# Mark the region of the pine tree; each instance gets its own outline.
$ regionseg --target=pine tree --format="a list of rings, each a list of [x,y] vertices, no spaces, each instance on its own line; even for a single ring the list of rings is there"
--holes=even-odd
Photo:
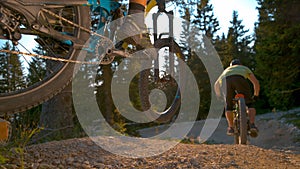
[[[197,8],[197,4],[201,3],[202,0],[175,0],[172,2],[175,2],[177,7],[178,7],[179,11],[179,12],[181,15],[182,16],[186,16],[184,15],[186,10],[187,8],[190,13],[194,13],[195,12]]]
[[[62,91],[47,101],[42,104],[42,110],[40,118],[40,126],[44,127],[49,130],[44,130],[39,134],[44,135],[48,135],[52,138],[59,139],[63,139],[71,137],[73,133],[71,132],[73,131],[75,114],[73,110],[72,93],[72,85],[70,82]],[[45,60],[44,65],[46,69],[45,75],[48,76],[52,73],[65,63],[57,61],[49,60]],[[56,54],[67,57],[67,53],[65,49],[60,45],[63,45],[53,39],[48,38],[47,41],[49,43],[58,44],[56,48],[54,49]],[[47,56],[54,56],[53,52],[48,48],[46,44],[41,43],[36,52],[38,53],[42,53]],[[58,131],[50,136],[49,131],[54,131]],[[48,89],[51,90],[57,90],[55,89]],[[40,78],[39,76],[35,78]],[[39,39],[36,40],[39,41]]]
[[[228,48],[227,37],[226,39],[224,32],[221,37],[219,36],[218,35],[215,41],[215,44],[214,44],[216,51],[217,51],[221,61],[223,64],[225,69],[225,67],[227,67],[232,59],[232,55],[229,51]]]
[[[7,92],[9,91],[8,78],[8,71],[7,73],[8,69],[7,58],[6,53],[0,53],[0,92],[3,93]]]
[[[0,81],[1,85],[0,89],[2,93],[15,91],[23,88],[26,86],[22,65],[22,63],[19,56],[17,54],[5,53],[1,53],[0,66],[1,69],[0,74]],[[11,47],[10,43],[6,42],[2,49],[15,51],[15,47]]]
[[[242,20],[238,20],[238,13],[237,11],[233,11],[233,17],[231,22],[230,20],[231,26],[229,28],[227,36],[227,54],[231,55],[229,60],[227,57],[226,61],[229,61],[236,58],[240,59],[243,64],[249,67],[253,67],[253,57],[251,53],[251,47],[249,46],[252,41],[252,39],[249,35],[245,35],[250,31],[244,29],[245,25],[242,25]],[[225,63],[226,66],[229,63]]]
[[[111,125],[115,124],[114,123],[114,113],[113,113],[115,108],[113,102],[111,92],[111,84],[113,73],[111,66],[112,65],[104,65],[99,68],[98,73],[95,80],[95,83],[99,85],[95,86],[97,87],[97,94],[96,94],[99,107],[107,122]]]
[[[216,32],[220,29],[219,27],[219,23],[213,12],[213,8],[212,4],[209,4],[209,0],[202,0],[197,6],[197,14],[195,15],[195,19],[191,22],[197,27],[198,27],[201,32],[213,42]]]
[[[39,81],[43,80],[43,78],[45,75],[46,70],[45,69],[44,61],[42,59],[34,58],[33,58],[31,62],[29,64],[29,72],[27,76],[27,80],[29,84],[33,84]]]
[[[299,102],[293,102],[298,98],[294,96],[299,96],[300,85],[299,81],[300,73],[299,69],[300,61],[299,57],[300,49],[300,35],[299,31],[300,25],[300,19],[298,11],[300,8],[300,2],[296,0],[258,0],[259,8],[259,22],[256,31],[256,38],[255,47],[257,67],[257,74],[262,80],[262,85],[264,93],[268,100],[271,107],[275,107],[281,109],[289,108],[294,105],[299,105]]]
[[[184,15],[182,17],[183,21],[182,26],[183,31],[182,32],[180,41],[179,46],[180,44],[183,54],[187,57],[185,58],[190,58],[191,54],[191,48],[195,47],[197,47],[192,45],[194,40],[192,39],[196,36],[193,36],[198,33],[194,31],[192,31],[191,17],[191,13],[189,9],[189,8],[185,7],[187,8],[182,9],[184,10]]]
[[[207,117],[206,116],[208,112],[208,107],[207,101],[209,102],[210,98],[206,93],[210,91],[209,86],[210,85],[206,83],[207,81],[207,73],[203,64],[201,60],[198,55],[200,50],[201,52],[202,50],[201,45],[205,45],[201,39],[201,38],[205,32],[204,30],[201,30],[200,24],[203,20],[200,19],[202,18],[196,18],[194,19],[191,8],[185,8],[185,14],[183,17],[186,21],[183,25],[183,32],[181,36],[182,39],[181,42],[183,54],[186,56],[186,60],[185,60],[188,66],[192,71],[199,87],[199,96],[200,94],[202,99],[199,108],[199,113],[200,111],[198,118],[203,119],[201,118]],[[188,86],[188,82],[184,82],[184,84]],[[198,7],[200,5],[194,5]],[[196,10],[199,11],[197,7]]]

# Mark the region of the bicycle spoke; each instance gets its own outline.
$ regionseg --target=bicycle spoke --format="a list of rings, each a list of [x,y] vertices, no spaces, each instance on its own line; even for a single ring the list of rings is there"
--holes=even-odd
[[[22,25],[21,34],[33,36],[32,38],[28,38],[26,44],[20,44],[24,49],[16,51],[5,50],[1,50],[1,52],[7,52],[7,55],[12,55],[20,57],[24,60],[26,64],[31,65],[28,70],[25,70],[27,75],[31,75],[31,78],[35,78],[29,81],[27,76],[27,84],[22,88],[16,88],[11,92],[1,92],[0,95],[0,115],[4,113],[10,113],[19,112],[30,108],[50,98],[64,88],[71,81],[74,64],[71,63],[77,63],[76,59],[81,49],[85,42],[89,37],[90,33],[88,29],[90,28],[89,15],[89,7],[77,6],[54,6],[48,7],[46,5],[38,15],[37,22],[33,26],[34,31],[25,23]],[[34,49],[34,52],[25,45],[37,43],[38,45],[38,49]],[[25,55],[36,57],[33,59],[25,59]]]

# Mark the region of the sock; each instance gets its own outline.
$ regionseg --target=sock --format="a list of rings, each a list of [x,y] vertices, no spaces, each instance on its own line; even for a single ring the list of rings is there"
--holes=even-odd
[[[134,21],[134,23],[138,25],[138,27],[143,28],[144,28],[144,20],[145,6],[144,6],[141,4],[131,2],[129,5],[129,9],[128,13],[129,15],[133,14],[137,14],[133,16],[135,17],[130,18]]]
[[[146,7],[141,4],[131,2],[130,4],[129,2],[129,12],[128,10],[129,16],[131,14],[140,13],[144,13],[145,9],[145,8]]]

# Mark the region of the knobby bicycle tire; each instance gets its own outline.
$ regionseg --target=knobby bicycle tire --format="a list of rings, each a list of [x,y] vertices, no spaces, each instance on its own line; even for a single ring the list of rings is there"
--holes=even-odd
[[[61,91],[71,82],[75,65],[76,64],[68,62],[63,64],[63,66],[54,74],[46,78],[32,86],[18,91],[6,94],[7,93],[1,93],[0,98],[0,115],[11,114],[24,111],[36,106],[48,100]],[[85,6],[67,6],[74,11],[73,22],[78,25],[85,28],[90,28],[90,16],[89,7]],[[69,49],[69,51],[66,57],[71,60],[76,60],[84,44],[73,44]],[[90,37],[90,33],[79,28],[80,27],[75,27],[73,37],[85,41]]]
[[[141,101],[143,111],[144,111],[148,110],[151,106],[149,100],[149,92],[148,83],[149,85],[148,79],[150,72],[149,68],[140,72],[139,89],[139,93]],[[180,90],[178,86],[177,91],[175,97],[172,102],[170,106],[165,110],[162,112],[154,112],[160,116],[153,122],[162,123],[166,123],[172,120],[174,116],[179,108],[181,103],[180,96]],[[181,59],[183,59],[184,55],[183,55],[179,46],[172,38],[162,38],[164,39],[159,39],[155,41],[154,46],[156,49],[160,49],[165,47],[169,47],[171,52]],[[150,117],[148,118],[152,118],[154,117]],[[185,80],[180,79],[183,81]]]
[[[245,100],[244,98],[240,98],[238,102],[239,106],[239,115],[240,121],[239,126],[240,124],[239,128],[240,132],[239,130],[239,137],[240,141],[239,139],[240,144],[246,144],[247,142],[247,116]]]

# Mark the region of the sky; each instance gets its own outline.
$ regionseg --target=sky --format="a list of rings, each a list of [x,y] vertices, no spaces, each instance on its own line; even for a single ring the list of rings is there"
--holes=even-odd
[[[231,24],[229,23],[232,19],[233,10],[236,10],[238,13],[238,19],[243,21],[242,22],[242,26],[243,24],[245,26],[245,30],[249,28],[249,33],[253,33],[254,31],[254,23],[257,22],[258,18],[258,10],[256,9],[257,5],[257,1],[255,0],[210,0],[210,4],[212,4],[214,8],[214,13],[218,20],[221,28],[218,34],[222,34],[224,32],[226,35],[228,30]]]
[[[248,31],[247,35],[252,35],[254,32],[254,25],[258,20],[258,10],[256,9],[258,5],[256,0],[210,0],[209,3],[212,4],[213,8],[214,15],[217,19],[219,23],[220,30],[217,33],[217,35],[221,36],[223,32],[226,36],[228,32],[228,30],[231,25],[230,21],[232,20],[233,16],[233,12],[234,10],[238,12],[238,20],[242,20],[241,24],[245,26],[243,30],[248,30],[249,28],[249,33]],[[181,37],[182,29],[182,27],[178,24],[180,24],[182,20],[178,19],[176,23],[176,16],[179,17],[178,13],[177,16],[175,11],[174,31],[174,35],[175,39],[179,37]],[[168,18],[167,17],[163,17],[158,27],[158,32],[168,32],[169,28],[168,22]],[[147,26],[149,26],[151,31],[152,23],[152,18],[150,14],[146,19]],[[151,12],[157,12],[157,8],[153,8],[153,11],[149,11]],[[167,11],[169,10],[171,9],[167,9]]]
[[[258,11],[256,8],[258,5],[256,0],[209,0],[209,4],[212,4],[213,8],[214,15],[217,19],[219,23],[220,30],[217,33],[217,35],[221,36],[223,32],[226,36],[227,35],[228,29],[231,25],[230,21],[232,20],[233,16],[233,12],[234,10],[238,12],[238,20],[242,20],[241,24],[245,26],[244,30],[248,30],[249,28],[249,31],[247,35],[250,35],[254,33],[254,25],[258,20]],[[159,27],[162,29],[168,30],[168,20],[166,17],[166,20],[162,22]],[[147,22],[146,20],[147,25],[151,27],[152,25],[152,18],[150,15]],[[153,8],[150,12],[157,12],[157,8]],[[175,16],[179,17],[179,13],[178,15],[175,11]],[[171,9],[166,9],[169,10]]]

